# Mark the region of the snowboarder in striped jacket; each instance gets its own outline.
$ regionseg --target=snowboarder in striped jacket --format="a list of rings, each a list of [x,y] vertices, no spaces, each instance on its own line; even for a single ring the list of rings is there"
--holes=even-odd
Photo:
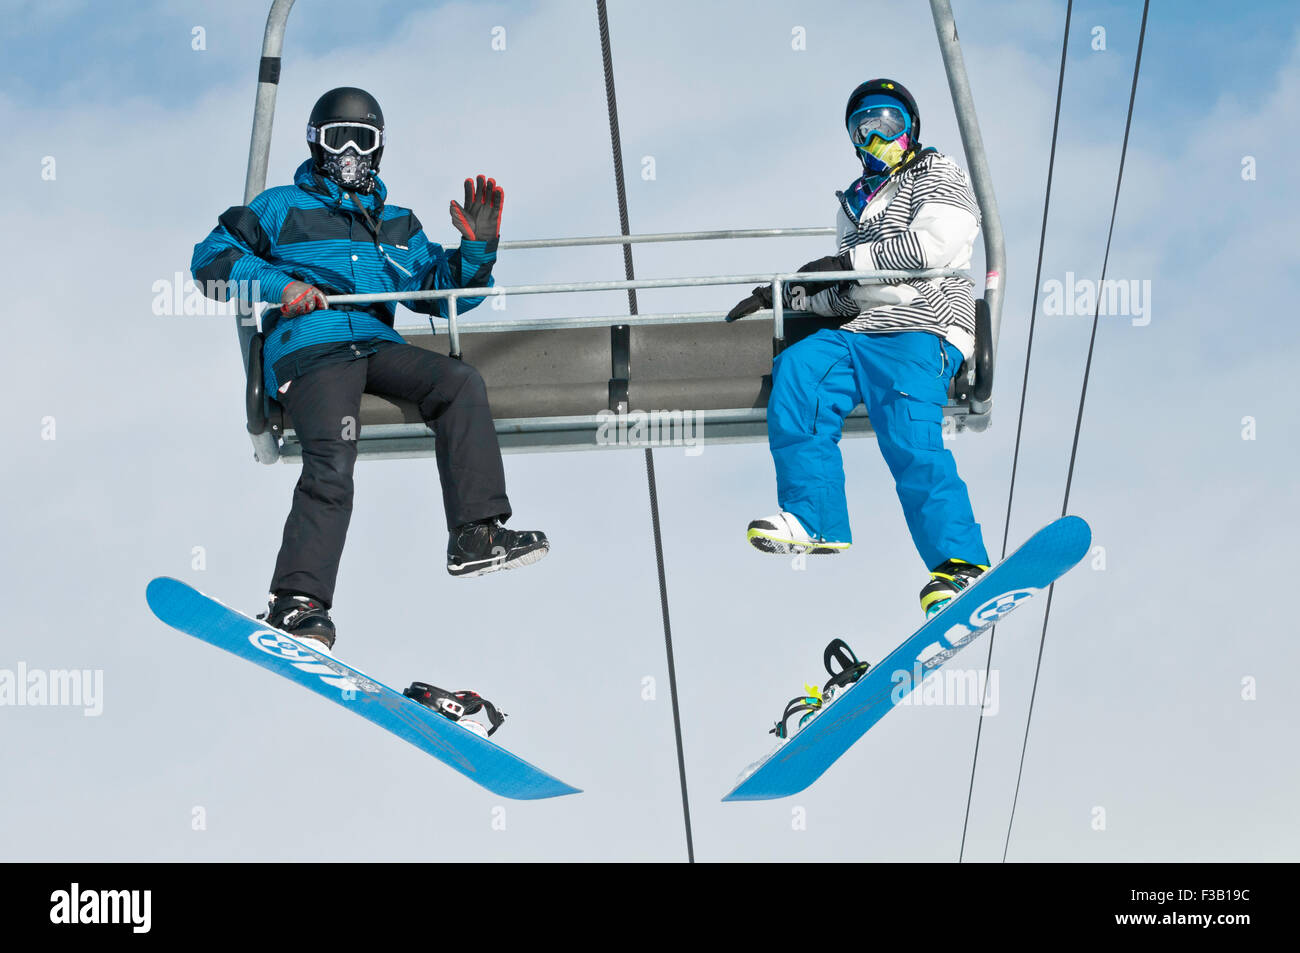
[[[779,513],[749,523],[748,541],[764,552],[831,554],[849,549],[851,537],[839,441],[844,420],[858,403],[864,403],[896,488],[914,544],[931,575],[919,598],[927,616],[938,611],[988,567],[988,558],[965,486],[942,439],[942,412],[952,377],[974,350],[975,310],[972,283],[965,276],[866,282],[786,283],[784,307],[844,318],[840,328],[823,330],[789,347],[775,359],[767,416],[770,448],[776,468]],[[799,271],[968,269],[981,217],[965,172],[949,158],[920,144],[920,114],[913,96],[898,82],[878,78],[859,85],[848,99],[844,122],[864,172],[845,192],[838,192],[838,253],[805,265]],[[728,314],[729,321],[772,305],[771,288],[762,285]]]
[[[410,400],[433,430],[449,538],[447,569],[454,576],[476,575],[537,561],[550,547],[543,532],[508,530],[502,525],[511,514],[500,451],[483,379],[464,362],[407,343],[394,328],[394,304],[328,306],[325,295],[491,286],[504,194],[492,179],[465,180],[465,203],[450,202],[452,223],[463,239],[451,252],[428,240],[414,212],[387,202],[387,189],[377,174],[385,143],[384,119],[377,100],[364,90],[343,86],[325,93],[314,105],[306,131],[311,157],[296,170],[293,185],[267,189],[245,206],[231,207],[219,217],[218,225],[194,250],[191,271],[209,296],[225,298],[256,282],[259,300],[277,303],[263,318],[265,387],[289,412],[302,447],[302,466],[270,589],[269,624],[332,649],[336,632],[329,614],[352,507],[357,424],[363,392]],[[412,310],[446,316],[446,301],[408,301]],[[460,298],[460,311],[470,310],[484,299]]]

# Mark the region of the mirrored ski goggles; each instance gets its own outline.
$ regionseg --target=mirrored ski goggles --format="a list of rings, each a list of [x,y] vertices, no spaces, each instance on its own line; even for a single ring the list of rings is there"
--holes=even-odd
[[[325,123],[318,127],[309,126],[307,136],[308,142],[319,143],[326,152],[333,154],[341,153],[350,146],[360,155],[369,155],[385,144],[385,132],[374,125],[351,122]]]
[[[910,120],[904,111],[894,106],[874,106],[861,110],[850,117],[849,130],[851,139],[855,146],[862,147],[867,145],[872,137],[877,137],[887,142],[895,140],[907,132],[910,126]]]

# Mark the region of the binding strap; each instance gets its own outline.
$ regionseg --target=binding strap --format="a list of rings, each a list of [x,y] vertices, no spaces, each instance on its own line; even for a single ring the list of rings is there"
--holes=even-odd
[[[828,644],[824,652],[824,665],[831,678],[825,683],[824,691],[828,691],[832,688],[842,688],[854,683],[862,677],[870,667],[870,663],[859,661],[850,647],[841,639],[837,638]],[[837,669],[832,663],[838,664]]]
[[[462,691],[450,692],[426,683],[413,682],[411,686],[404,690],[403,694],[424,705],[433,709],[453,721],[459,721],[482,710],[486,712],[490,722],[487,733],[490,737],[504,721],[506,714],[501,712],[489,701],[483,698],[475,692],[466,690]]]
[[[787,722],[792,716],[801,712],[806,713],[799,719],[799,728],[817,711],[822,707],[822,698],[814,695],[797,696],[788,703],[781,718],[768,733],[773,734],[780,739],[785,739],[788,735]]]
[[[801,727],[839,691],[856,682],[869,670],[871,664],[859,660],[847,643],[838,638],[831,641],[825,649],[823,658],[825,667],[830,677],[822,688],[805,685],[806,694],[792,699],[786,706],[781,718],[768,733],[782,740],[789,736],[788,722],[790,718],[801,713],[797,727]]]

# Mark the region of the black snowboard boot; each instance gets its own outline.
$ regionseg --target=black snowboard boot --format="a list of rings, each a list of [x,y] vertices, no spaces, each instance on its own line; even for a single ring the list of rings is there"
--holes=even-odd
[[[946,607],[959,594],[987,570],[990,566],[973,564],[957,559],[949,559],[931,571],[931,579],[920,592],[921,607],[928,619]]]
[[[544,533],[537,531],[515,531],[504,528],[496,518],[460,525],[450,535],[447,552],[447,570],[452,576],[473,576],[533,563],[544,557],[549,550],[549,543]]]
[[[266,621],[268,625],[286,632],[296,638],[313,640],[321,644],[327,652],[332,649],[336,638],[336,630],[326,608],[320,601],[304,595],[287,594],[270,595],[267,613],[259,614],[258,619]]]

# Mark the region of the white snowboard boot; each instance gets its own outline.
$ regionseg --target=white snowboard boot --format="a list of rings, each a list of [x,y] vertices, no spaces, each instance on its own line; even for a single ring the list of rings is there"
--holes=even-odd
[[[749,525],[747,535],[749,543],[760,551],[776,554],[834,554],[848,549],[851,543],[813,539],[796,517],[783,511],[774,515],[752,521]]]

